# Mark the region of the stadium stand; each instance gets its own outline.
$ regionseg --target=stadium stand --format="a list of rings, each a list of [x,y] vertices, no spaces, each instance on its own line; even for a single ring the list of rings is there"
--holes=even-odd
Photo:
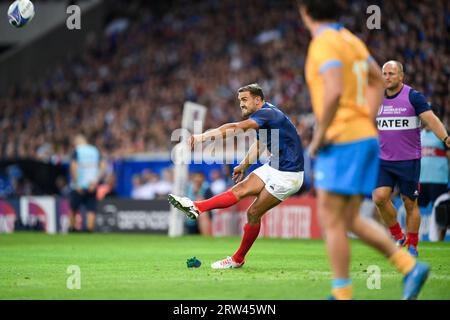
[[[107,158],[116,159],[138,153],[151,152],[168,152],[173,145],[169,138],[172,131],[180,126],[183,101],[190,100],[209,106],[205,129],[239,119],[240,113],[236,101],[236,89],[243,84],[257,81],[262,85],[269,100],[282,107],[291,117],[307,146],[311,137],[311,108],[305,82],[303,69],[309,35],[301,23],[293,1],[260,0],[256,1],[209,0],[196,2],[180,1],[172,10],[168,4],[163,12],[155,13],[137,6],[129,6],[126,1],[111,1],[111,14],[101,35],[91,35],[87,40],[81,55],[67,57],[51,75],[41,81],[26,79],[18,86],[11,86],[0,100],[0,159],[36,159],[57,164],[70,158],[70,138],[79,132],[85,132]],[[376,31],[367,29],[365,9],[372,1],[341,1],[348,13],[341,21],[368,44],[376,60],[381,63],[389,59],[395,59],[405,62],[406,81],[425,94],[431,103],[442,110],[444,124],[450,125],[450,46],[450,1],[427,1],[416,2],[376,1],[382,9],[382,28]]]

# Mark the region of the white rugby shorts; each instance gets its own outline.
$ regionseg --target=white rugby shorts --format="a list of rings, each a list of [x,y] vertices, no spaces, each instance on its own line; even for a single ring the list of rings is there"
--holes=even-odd
[[[273,168],[267,163],[262,166],[254,170],[252,173],[256,174],[265,184],[265,189],[271,194],[275,197],[282,201],[286,199],[290,196],[296,193],[301,187],[303,183],[304,177],[304,171],[294,172],[281,171]]]

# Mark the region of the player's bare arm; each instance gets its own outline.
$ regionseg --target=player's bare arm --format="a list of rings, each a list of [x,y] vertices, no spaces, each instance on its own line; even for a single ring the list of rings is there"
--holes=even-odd
[[[440,120],[433,112],[434,111],[429,110],[424,112],[419,115],[420,119],[428,125],[428,126],[433,132],[441,141],[445,141],[446,146],[450,149],[450,138],[446,138],[448,137],[447,131],[444,126]]]
[[[337,111],[340,98],[343,92],[343,79],[342,68],[338,67],[327,69],[322,75],[324,83],[324,93],[325,91],[323,106],[323,113],[320,119],[318,119],[317,127],[314,134],[310,147],[310,153],[312,157],[315,157],[319,149],[325,142],[325,134],[327,129],[333,121]]]
[[[189,141],[189,143],[192,148],[197,144],[211,139],[220,137],[222,138],[235,136],[237,133],[251,129],[258,129],[259,127],[256,121],[249,119],[238,122],[228,123],[223,125],[218,128],[213,129],[201,134],[192,135]]]
[[[373,59],[369,64],[368,75],[368,84],[366,96],[370,112],[371,119],[375,120],[378,110],[383,100],[383,96],[384,86],[381,68]]]
[[[77,181],[78,165],[77,161],[75,160],[71,160],[70,165],[70,169],[72,182],[76,185]],[[79,189],[78,186],[76,190],[79,192],[81,192],[81,189]]]
[[[260,155],[266,150],[266,146],[258,140],[256,140],[252,145],[247,153],[245,158],[243,159],[239,165],[234,168],[232,178],[235,183],[238,183],[243,180],[247,171],[252,164],[256,163],[257,160]]]
[[[91,192],[95,191],[101,180],[106,176],[107,164],[105,160],[101,160],[99,167],[99,172],[97,177],[89,186],[89,191]]]

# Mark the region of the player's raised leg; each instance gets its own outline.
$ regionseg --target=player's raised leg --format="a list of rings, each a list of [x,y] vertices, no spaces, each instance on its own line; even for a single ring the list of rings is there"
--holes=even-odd
[[[246,179],[240,182],[227,191],[205,200],[197,201],[193,201],[186,197],[181,197],[170,194],[168,199],[171,204],[186,214],[190,219],[196,219],[200,214],[214,209],[226,208],[235,204],[245,197],[258,195],[264,187],[264,182],[255,175],[251,173]]]
[[[361,217],[359,213],[362,201],[362,197],[358,196],[353,196],[348,203],[345,210],[345,215],[348,222],[349,230],[359,237],[362,240],[382,253],[387,257],[391,256],[398,248],[391,239],[385,229],[377,223],[371,220]]]
[[[244,234],[240,246],[233,256],[216,262],[210,266],[214,269],[239,268],[245,263],[245,257],[248,252],[259,235],[261,220],[262,217],[267,211],[281,203],[281,200],[280,200],[271,194],[264,188],[252,204],[247,210],[247,222],[244,227]],[[259,179],[256,175],[252,174],[249,176],[253,176],[257,179]]]

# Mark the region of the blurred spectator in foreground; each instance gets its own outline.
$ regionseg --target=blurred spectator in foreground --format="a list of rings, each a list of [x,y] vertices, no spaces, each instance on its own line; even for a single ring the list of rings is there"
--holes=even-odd
[[[213,195],[208,185],[202,172],[197,172],[192,174],[190,182],[187,189],[186,196],[193,200],[203,200],[212,197]],[[206,212],[201,215],[195,220],[191,220],[187,218],[186,223],[188,229],[188,233],[199,233],[203,235],[212,235],[212,227],[211,222],[212,216],[212,212]]]

